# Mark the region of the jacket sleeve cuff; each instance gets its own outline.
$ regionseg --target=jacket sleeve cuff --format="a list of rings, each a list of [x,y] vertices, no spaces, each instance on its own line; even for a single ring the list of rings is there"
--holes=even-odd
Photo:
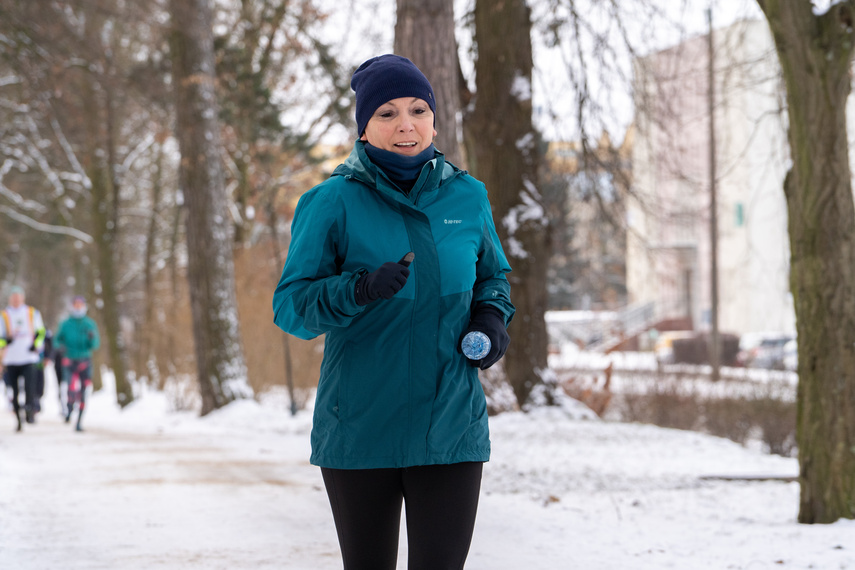
[[[476,305],[473,312],[478,313],[483,312],[492,314],[501,319],[506,327],[510,322],[514,313],[507,314],[498,306],[494,304],[486,302],[483,302]]]

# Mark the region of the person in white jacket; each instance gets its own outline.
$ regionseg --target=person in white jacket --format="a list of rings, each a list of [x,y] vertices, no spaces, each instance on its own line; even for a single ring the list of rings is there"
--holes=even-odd
[[[25,292],[19,285],[10,288],[9,305],[0,312],[0,349],[3,353],[2,362],[5,367],[4,382],[11,389],[13,406],[17,423],[17,432],[22,430],[19,399],[20,380],[23,380],[25,395],[25,415],[27,423],[35,423],[35,415],[39,408],[35,369],[40,358],[39,354],[46,332],[42,317],[38,310],[25,304]]]

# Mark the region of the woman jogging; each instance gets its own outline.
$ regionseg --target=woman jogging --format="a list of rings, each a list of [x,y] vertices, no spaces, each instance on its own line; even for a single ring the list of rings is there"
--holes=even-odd
[[[93,319],[87,316],[87,306],[85,298],[77,295],[73,300],[71,315],[61,323],[54,340],[57,349],[62,352],[62,363],[63,379],[67,384],[68,389],[67,412],[64,420],[69,423],[76,405],[78,409],[76,431],[83,431],[82,424],[82,418],[85,408],[86,392],[92,387],[91,374],[91,364],[92,352],[99,347],[100,341],[97,326]]]
[[[306,340],[325,333],[325,350],[314,413],[311,462],[321,467],[346,569],[395,569],[402,504],[406,504],[409,569],[462,569],[472,540],[483,465],[490,455],[486,402],[477,371],[492,366],[504,355],[510,340],[505,327],[514,313],[506,274],[511,270],[497,237],[485,185],[446,161],[434,147],[435,94],[427,78],[410,60],[391,54],[367,60],[353,74],[351,85],[356,94],[357,140],[348,159],[324,182],[302,196],[294,217],[288,258],[273,299],[274,322],[285,331]],[[461,354],[460,339],[471,329],[486,333],[492,347],[487,355],[471,361]]]

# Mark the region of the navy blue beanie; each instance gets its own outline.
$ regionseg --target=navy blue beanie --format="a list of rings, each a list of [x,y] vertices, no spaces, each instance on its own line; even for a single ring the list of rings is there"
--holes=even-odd
[[[351,87],[356,93],[356,109],[357,135],[361,136],[374,112],[382,105],[391,100],[402,97],[417,97],[427,102],[434,114],[436,113],[433,90],[427,78],[410,59],[397,55],[387,54],[368,59],[354,72],[351,82]]]

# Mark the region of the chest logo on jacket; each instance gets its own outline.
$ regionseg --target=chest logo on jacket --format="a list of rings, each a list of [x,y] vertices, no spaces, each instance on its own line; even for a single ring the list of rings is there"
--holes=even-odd
[[[444,223],[448,225],[449,224],[462,224],[464,220],[458,219],[443,219]]]

